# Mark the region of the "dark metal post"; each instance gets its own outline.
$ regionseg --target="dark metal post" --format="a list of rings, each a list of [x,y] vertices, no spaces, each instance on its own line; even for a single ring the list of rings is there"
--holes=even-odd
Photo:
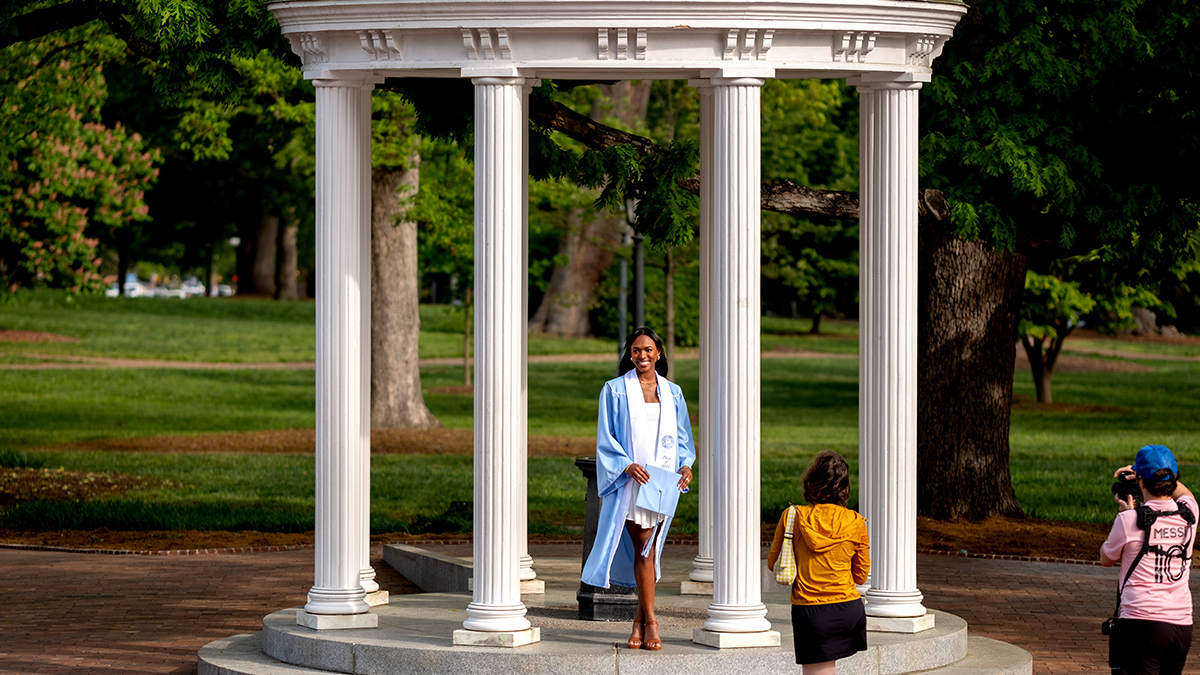
[[[594,586],[581,582],[577,597],[580,619],[606,621],[632,621],[637,611],[636,587],[626,587],[613,584],[607,589]],[[601,500],[598,495],[596,464],[595,458],[577,458],[575,463],[584,475],[588,482],[585,517],[582,566],[586,561],[594,545],[598,528]]]
[[[636,221],[635,210],[637,200],[627,199],[625,203],[627,223],[633,231],[632,239],[633,243],[633,292],[634,296],[633,319],[634,329],[645,326],[645,297],[644,274],[644,236],[637,232],[635,225]]]

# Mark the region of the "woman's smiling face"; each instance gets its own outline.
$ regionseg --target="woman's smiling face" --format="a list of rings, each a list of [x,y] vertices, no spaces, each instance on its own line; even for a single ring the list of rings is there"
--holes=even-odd
[[[659,355],[659,350],[652,339],[645,335],[640,335],[633,341],[630,351],[632,361],[636,370],[639,375],[653,371],[655,363],[658,359]]]

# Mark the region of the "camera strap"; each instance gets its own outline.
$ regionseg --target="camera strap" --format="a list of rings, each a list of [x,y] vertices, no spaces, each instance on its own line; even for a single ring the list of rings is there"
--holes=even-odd
[[[1132,574],[1151,547],[1149,545],[1150,529],[1158,518],[1167,516],[1180,515],[1187,525],[1189,532],[1186,538],[1186,544],[1190,544],[1191,536],[1191,529],[1196,521],[1195,516],[1186,505],[1177,504],[1177,511],[1163,512],[1154,510],[1144,504],[1136,508],[1136,522],[1138,527],[1144,531],[1144,537],[1141,548],[1129,568],[1118,590],[1116,606],[1112,618],[1117,619],[1119,615],[1123,590],[1131,578]],[[1182,555],[1187,556],[1186,547]]]
[[[1118,589],[1116,605],[1112,618],[1115,619],[1119,618],[1123,589],[1131,577],[1133,572],[1149,550],[1149,528],[1144,529],[1144,536],[1141,548],[1129,567],[1123,580]],[[1144,506],[1138,506],[1139,510],[1147,508]]]

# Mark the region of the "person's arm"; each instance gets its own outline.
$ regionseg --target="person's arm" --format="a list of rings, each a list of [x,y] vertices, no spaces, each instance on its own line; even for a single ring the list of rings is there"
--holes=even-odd
[[[687,492],[689,486],[693,479],[693,472],[691,467],[695,461],[696,455],[691,430],[691,423],[686,402],[681,390],[675,385],[676,390],[671,391],[674,400],[677,418],[677,471],[681,476],[678,486],[681,491]]]
[[[1119,512],[1114,522],[1107,538],[1100,548],[1100,564],[1105,567],[1111,567],[1119,563],[1125,542],[1124,533],[1126,529],[1123,513],[1133,508],[1132,499],[1123,501],[1114,497],[1118,504]]]
[[[774,571],[774,566],[779,556],[786,530],[786,521],[788,510],[793,508],[790,504],[781,516],[777,526],[772,544],[768,557],[767,565],[770,570]]]
[[[596,453],[597,467],[598,495],[603,498],[619,489],[629,479],[631,467],[635,466],[645,474],[644,468],[632,463],[632,456],[617,438],[618,429],[624,423],[616,409],[623,404],[621,398],[607,383],[599,396],[597,424],[597,446]],[[644,477],[648,480],[648,474]]]
[[[1176,488],[1172,495],[1172,499],[1177,500],[1183,497],[1195,498],[1192,492],[1181,482],[1177,482]]]
[[[866,583],[869,575],[871,562],[869,551],[869,539],[865,519],[862,524],[862,531],[860,539],[855,544],[855,551],[851,563],[851,571],[853,580],[855,584],[860,585]]]

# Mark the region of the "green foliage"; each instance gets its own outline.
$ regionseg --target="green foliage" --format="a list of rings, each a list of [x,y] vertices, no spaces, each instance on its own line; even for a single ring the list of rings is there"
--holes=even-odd
[[[813,80],[768,80],[763,88],[762,171],[765,180],[790,180],[806,187],[842,190],[858,188],[857,107],[852,91],[841,82]],[[856,314],[858,278],[858,222],[829,219],[820,221],[764,211],[762,248],[764,289],[764,307],[781,314],[791,314],[794,300],[807,315],[833,314],[840,310]]]
[[[157,176],[158,151],[146,150],[142,138],[119,124],[105,125],[99,116],[106,94],[103,64],[122,57],[111,39],[92,29],[75,29],[66,33],[14,45],[0,53],[0,68],[6,73],[0,84],[0,146],[0,293],[11,293],[24,286],[37,285],[66,288],[78,292],[98,286],[99,239],[149,220],[144,194]]]
[[[935,63],[933,81],[922,89],[923,184],[944,190],[952,203],[952,219],[959,234],[1033,256],[1038,269],[1057,258],[1101,249],[1106,258],[1137,269],[1166,270],[1182,255],[1194,259],[1200,215],[1196,183],[1181,172],[1154,168],[1187,166],[1200,144],[1200,125],[1196,125],[1198,58],[1194,45],[1200,25],[1200,5],[1185,1],[1106,0],[1098,2],[1004,0],[974,3]]]
[[[1039,341],[1064,338],[1079,323],[1082,316],[1092,311],[1097,303],[1091,296],[1080,291],[1078,283],[1061,280],[1051,275],[1041,275],[1031,271],[1026,274],[1024,301],[1018,328],[1018,336],[1027,336]]]

